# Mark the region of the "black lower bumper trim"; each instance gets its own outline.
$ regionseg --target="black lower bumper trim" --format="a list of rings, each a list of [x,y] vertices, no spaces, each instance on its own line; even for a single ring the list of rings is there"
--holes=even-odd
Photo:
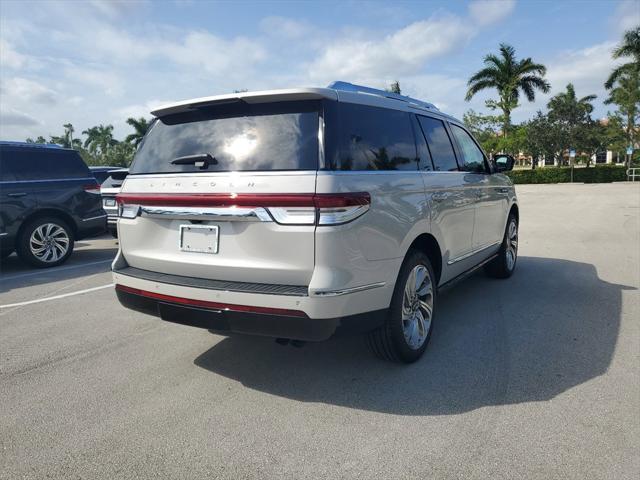
[[[165,321],[207,329],[223,334],[237,333],[309,341],[323,341],[337,334],[359,333],[374,329],[383,324],[386,313],[386,309],[362,314],[331,319],[313,319],[305,317],[294,317],[266,314],[218,310],[188,306],[164,301],[116,289],[117,297],[122,305],[133,310],[159,317]]]

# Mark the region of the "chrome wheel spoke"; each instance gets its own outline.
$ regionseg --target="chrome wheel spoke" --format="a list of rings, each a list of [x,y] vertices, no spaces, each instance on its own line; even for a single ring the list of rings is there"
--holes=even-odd
[[[69,249],[70,241],[69,235],[63,227],[54,223],[47,223],[37,227],[33,232],[29,240],[30,251],[35,257],[44,262],[56,262],[67,254]]]
[[[408,346],[413,349],[419,349],[425,342],[428,336],[430,328],[433,309],[433,286],[429,270],[425,265],[418,265],[408,274],[403,294],[402,313],[402,326],[405,339]]]

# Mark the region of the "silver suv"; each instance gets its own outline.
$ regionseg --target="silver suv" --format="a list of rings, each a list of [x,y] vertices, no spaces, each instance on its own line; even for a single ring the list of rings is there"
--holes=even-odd
[[[516,263],[519,213],[513,184],[502,172],[513,167],[513,158],[505,155],[489,160],[461,122],[440,112],[434,105],[404,96],[338,81],[328,87],[239,93],[180,102],[152,111],[156,118],[138,150],[120,194],[118,228],[120,249],[112,267],[118,298],[123,305],[170,321],[220,332],[270,336],[285,341],[320,341],[342,332],[366,332],[373,352],[386,359],[412,363],[422,355],[430,338],[439,290],[481,266],[493,277],[506,278],[513,273]]]

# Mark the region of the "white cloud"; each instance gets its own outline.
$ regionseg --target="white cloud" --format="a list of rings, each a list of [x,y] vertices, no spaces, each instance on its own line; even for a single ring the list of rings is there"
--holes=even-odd
[[[279,16],[269,16],[264,18],[260,22],[260,29],[266,34],[272,36],[290,39],[296,39],[304,37],[309,37],[316,32],[316,28],[307,22]]]
[[[636,0],[628,0],[619,3],[610,21],[611,26],[614,32],[620,34],[625,31],[631,29],[640,25],[640,3]]]
[[[604,82],[617,62],[612,59],[611,54],[616,44],[612,42],[605,42],[584,49],[562,52],[551,62],[547,63],[547,77],[554,90],[564,90],[567,83],[572,82],[577,88],[585,91],[584,95],[604,90]]]
[[[497,23],[510,15],[513,11],[515,7],[515,0],[478,0],[469,4],[468,8],[471,19],[480,26],[486,26]]]
[[[23,127],[28,126],[35,126],[41,124],[38,120],[31,116],[25,113],[12,108],[7,109],[3,108],[0,111],[0,126],[4,127],[9,126]]]
[[[69,66],[64,69],[64,73],[67,79],[71,82],[83,84],[84,86],[99,90],[99,94],[111,97],[119,97],[124,93],[125,87],[125,81],[111,69],[98,69],[86,66]]]
[[[406,75],[418,73],[427,61],[452,50],[469,39],[472,32],[462,19],[454,16],[447,16],[440,18],[431,18],[427,20],[415,22],[381,39],[356,37],[348,38],[340,38],[326,48],[319,58],[309,65],[309,76],[314,79],[326,80],[332,78],[360,79],[366,77],[385,77],[389,75]]]
[[[243,37],[236,37],[230,40],[226,40],[204,31],[188,32],[182,41],[178,43],[166,43],[158,47],[161,53],[177,64],[188,65],[202,68],[208,72],[222,76],[227,75],[236,75],[240,72],[251,71],[256,63],[264,61],[267,57],[267,51],[259,42]]]
[[[11,44],[5,40],[0,39],[0,68],[4,68],[19,69],[23,67],[28,61],[28,57],[17,52]]]
[[[57,101],[58,93],[51,89],[35,81],[19,77],[14,77],[0,83],[0,92],[3,96],[12,97],[18,97],[21,101],[32,102],[41,105],[53,106]]]
[[[325,81],[332,78],[345,78],[358,80],[366,78],[383,78],[393,74],[394,78],[421,73],[428,61],[464,47],[470,39],[477,35],[484,28],[502,20],[512,13],[515,5],[515,0],[479,0],[469,5],[469,17],[464,17],[441,13],[433,15],[427,19],[414,22],[405,27],[381,37],[371,32],[360,32],[343,34],[334,39],[308,67],[308,77]]]
[[[116,118],[120,119],[135,118],[143,117],[147,119],[151,117],[150,112],[159,106],[172,103],[177,99],[163,100],[158,100],[154,99],[148,101],[143,104],[138,104],[130,105],[116,109],[114,113]]]

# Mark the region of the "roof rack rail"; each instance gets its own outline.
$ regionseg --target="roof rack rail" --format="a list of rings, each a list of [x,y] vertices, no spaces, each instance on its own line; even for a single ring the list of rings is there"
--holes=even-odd
[[[342,81],[333,81],[328,87],[328,88],[341,91],[346,91],[350,92],[371,94],[410,103],[424,108],[438,110],[438,109],[433,103],[426,102],[407,96],[369,87],[354,84]]]
[[[17,147],[24,147],[47,148],[60,149],[64,147],[57,144],[52,143],[48,143],[42,144],[42,143],[14,141],[8,141],[0,140],[0,145],[10,146]]]

